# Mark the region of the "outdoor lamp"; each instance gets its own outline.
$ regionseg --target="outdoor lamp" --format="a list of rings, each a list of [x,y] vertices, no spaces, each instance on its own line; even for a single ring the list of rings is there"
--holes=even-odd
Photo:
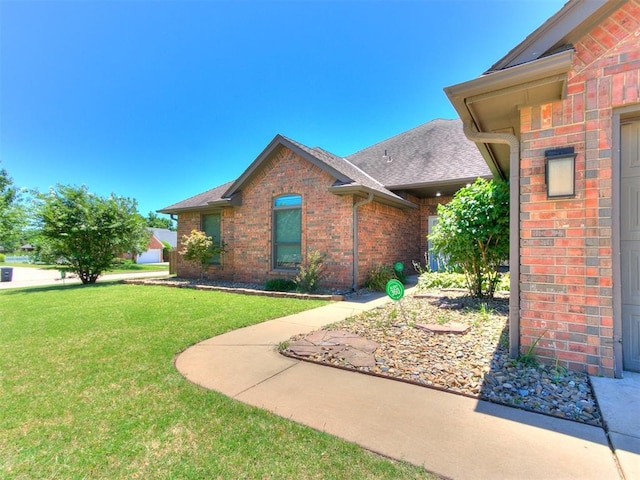
[[[558,148],[545,151],[545,177],[547,188],[547,198],[575,196],[575,158],[574,147],[567,147],[565,148]]]

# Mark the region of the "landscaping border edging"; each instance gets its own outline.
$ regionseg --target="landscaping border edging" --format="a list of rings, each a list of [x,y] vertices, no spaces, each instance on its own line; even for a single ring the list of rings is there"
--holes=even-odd
[[[295,292],[282,292],[261,290],[237,287],[229,287],[210,285],[186,284],[170,283],[165,281],[134,279],[129,280],[124,280],[123,283],[137,285],[149,285],[170,287],[177,288],[188,288],[198,290],[218,291],[222,292],[249,295],[264,296],[276,298],[288,298],[312,300],[341,301],[345,300],[344,295],[330,294],[307,294]]]

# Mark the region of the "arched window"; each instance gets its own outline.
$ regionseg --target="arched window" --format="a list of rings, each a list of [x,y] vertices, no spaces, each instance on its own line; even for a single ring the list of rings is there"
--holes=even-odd
[[[273,244],[274,248],[273,257],[273,267],[276,269],[295,269],[301,264],[301,208],[302,202],[301,195],[292,194],[288,194],[274,198],[273,209]]]

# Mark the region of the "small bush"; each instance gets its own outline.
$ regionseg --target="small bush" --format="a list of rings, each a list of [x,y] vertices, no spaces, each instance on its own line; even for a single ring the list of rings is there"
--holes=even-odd
[[[288,292],[297,290],[297,285],[295,281],[289,279],[275,278],[266,281],[265,286],[265,290],[270,291]]]
[[[6,258],[4,254],[0,254],[0,263],[4,263],[5,262],[5,258]]]
[[[318,287],[325,274],[325,269],[323,264],[324,260],[324,256],[319,250],[310,250],[307,255],[306,262],[300,265],[298,274],[295,280],[298,288],[302,292],[309,293],[315,291]]]
[[[115,258],[113,261],[112,266],[113,269],[126,269],[131,268],[137,266],[136,262],[132,259],[119,258]]]
[[[500,278],[496,287],[497,292],[498,291],[510,291],[510,275],[507,271],[507,273],[501,274]]]
[[[465,275],[461,273],[449,272],[441,272],[423,271],[420,275],[418,281],[418,289],[424,290],[429,289],[452,288],[460,288],[465,289],[468,287]],[[499,291],[510,291],[510,277],[508,273],[500,275],[496,290]]]
[[[385,291],[386,285],[389,280],[397,278],[395,273],[392,267],[385,265],[378,265],[371,270],[365,284],[367,288],[377,291]]]
[[[466,288],[467,286],[465,276],[459,273],[445,272],[434,272],[428,271],[420,274],[418,281],[418,289],[423,290],[429,289],[452,288]]]

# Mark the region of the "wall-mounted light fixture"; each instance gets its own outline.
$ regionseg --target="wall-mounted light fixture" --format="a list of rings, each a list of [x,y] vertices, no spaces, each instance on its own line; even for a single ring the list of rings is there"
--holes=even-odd
[[[545,177],[547,189],[547,198],[564,197],[575,196],[575,159],[576,155],[573,147],[566,147],[564,148],[558,148],[545,151]]]

